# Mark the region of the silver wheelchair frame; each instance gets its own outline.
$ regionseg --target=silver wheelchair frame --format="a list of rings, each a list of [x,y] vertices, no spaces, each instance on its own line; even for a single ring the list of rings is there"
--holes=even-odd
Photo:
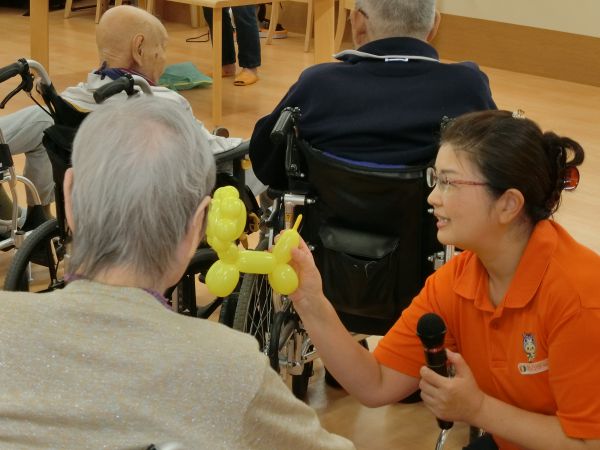
[[[0,147],[2,150],[2,163],[0,163],[0,185],[5,184],[8,186],[11,199],[13,204],[12,209],[11,220],[6,220],[0,219],[0,224],[6,226],[10,229],[10,236],[0,242],[0,250],[6,250],[14,247],[19,248],[22,244],[25,238],[30,233],[20,230],[18,226],[19,206],[19,196],[17,190],[17,183],[22,183],[31,195],[36,206],[41,206],[41,201],[38,192],[34,184],[27,178],[21,175],[17,175],[15,169],[11,153],[1,129],[0,131]],[[20,74],[25,64],[34,69],[41,79],[41,82],[47,85],[51,83],[48,74],[41,64],[33,60],[19,60],[19,61],[1,70],[0,77],[0,83]],[[31,97],[31,91],[34,85],[23,77],[20,85],[8,94],[0,103],[0,109],[3,109],[10,99],[20,91],[23,90]]]

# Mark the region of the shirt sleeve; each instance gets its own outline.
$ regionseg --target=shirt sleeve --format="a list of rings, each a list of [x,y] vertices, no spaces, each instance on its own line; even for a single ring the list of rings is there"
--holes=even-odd
[[[600,360],[598,348],[600,341],[600,308],[582,308],[580,312],[566,321],[551,332],[549,339],[549,371],[550,383],[557,405],[557,416],[565,433],[570,437],[585,439],[600,439]]]
[[[274,188],[281,189],[285,189],[288,183],[287,176],[285,169],[285,145],[277,146],[271,142],[270,135],[283,109],[289,106],[302,108],[303,105],[302,98],[298,93],[301,89],[301,81],[299,80],[290,89],[277,106],[272,113],[262,118],[256,123],[250,142],[249,152],[254,172],[261,182]]]
[[[425,363],[423,347],[416,333],[418,320],[426,313],[435,313],[441,316],[448,326],[447,308],[443,308],[442,304],[450,302],[452,294],[452,261],[438,270],[428,278],[423,288],[404,311],[399,319],[385,336],[381,339],[373,353],[378,362],[385,366],[410,376],[420,378],[419,370]],[[453,350],[456,348],[455,341],[449,329],[445,337],[445,346]]]
[[[314,410],[304,403],[296,399],[275,371],[270,368],[265,357],[265,368],[262,382],[254,398],[250,403],[245,414],[243,425],[243,448],[260,450],[277,449],[336,450],[352,450],[356,447],[348,440],[340,436],[330,433],[323,428]]]
[[[488,76],[480,68],[475,62],[469,61],[464,61],[458,64],[472,69],[477,78],[473,80],[473,83],[469,83],[469,92],[476,94],[476,95],[480,102],[479,106],[482,110],[487,109],[495,110],[497,107],[493,99]]]

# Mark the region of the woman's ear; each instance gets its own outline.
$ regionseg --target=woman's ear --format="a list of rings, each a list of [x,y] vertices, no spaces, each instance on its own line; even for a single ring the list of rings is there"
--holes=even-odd
[[[73,177],[73,173],[72,168],[68,168],[65,173],[63,185],[64,195],[64,201],[65,215],[69,228],[74,232],[74,226],[72,206],[72,199]]]
[[[501,224],[508,224],[515,220],[521,213],[525,205],[525,200],[523,194],[517,189],[512,188],[505,191],[496,203],[496,210]]]

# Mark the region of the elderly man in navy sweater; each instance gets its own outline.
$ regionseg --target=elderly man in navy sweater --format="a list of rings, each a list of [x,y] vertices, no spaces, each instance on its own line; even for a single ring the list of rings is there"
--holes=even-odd
[[[353,39],[357,49],[342,52],[335,56],[342,62],[319,64],[306,69],[272,113],[257,121],[251,141],[250,154],[255,172],[262,182],[281,189],[287,185],[284,163],[284,147],[277,148],[270,142],[269,135],[282,110],[287,106],[300,107],[302,114],[299,125],[301,136],[315,147],[339,157],[351,160],[390,165],[424,163],[433,159],[437,151],[440,125],[444,116],[451,118],[473,111],[496,108],[490,92],[488,77],[472,62],[449,64],[439,62],[438,53],[429,43],[435,36],[441,18],[435,8],[435,0],[356,0],[354,9],[350,15]]]

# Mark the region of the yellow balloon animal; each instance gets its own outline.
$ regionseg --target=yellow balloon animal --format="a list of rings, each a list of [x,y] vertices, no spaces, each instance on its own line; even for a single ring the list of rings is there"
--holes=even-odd
[[[211,293],[220,297],[224,297],[232,293],[239,280],[240,272],[258,274],[268,274],[268,280],[275,292],[286,295],[296,290],[298,285],[298,278],[294,270],[288,263],[291,258],[291,249],[299,245],[300,239],[297,229],[301,220],[300,214],[293,228],[285,231],[279,239],[271,253],[264,251],[241,250],[234,242],[240,237],[244,230],[246,219],[246,208],[240,199],[237,189],[232,186],[225,186],[216,190],[210,205],[208,215],[207,236],[208,244],[217,252],[219,260],[214,263],[209,270],[206,277],[206,285]]]

